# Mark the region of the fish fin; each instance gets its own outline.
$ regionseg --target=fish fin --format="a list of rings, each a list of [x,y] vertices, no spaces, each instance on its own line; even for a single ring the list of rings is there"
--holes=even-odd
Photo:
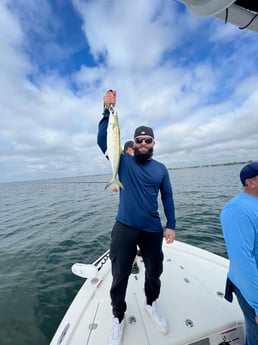
[[[124,186],[123,185],[120,181],[119,179],[115,178],[115,181],[122,190],[124,190]]]
[[[114,178],[113,178],[106,184],[105,189],[105,190],[114,183],[116,183],[120,188],[124,190],[124,186],[122,184],[119,180],[120,179]]]
[[[107,159],[109,160],[108,151],[107,149],[104,154]]]
[[[114,181],[113,179],[111,180],[106,184],[105,189],[105,190],[111,185],[115,182]]]

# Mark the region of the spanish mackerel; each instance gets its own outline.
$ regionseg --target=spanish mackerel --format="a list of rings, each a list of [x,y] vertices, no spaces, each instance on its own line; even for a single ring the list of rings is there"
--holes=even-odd
[[[107,131],[107,150],[105,154],[109,160],[111,165],[113,175],[111,180],[109,181],[105,187],[106,190],[108,187],[114,183],[116,183],[120,188],[124,189],[123,184],[119,181],[118,177],[118,173],[120,158],[122,151],[120,141],[120,131],[118,117],[117,112],[115,112],[112,106],[110,106],[109,111],[110,112]]]

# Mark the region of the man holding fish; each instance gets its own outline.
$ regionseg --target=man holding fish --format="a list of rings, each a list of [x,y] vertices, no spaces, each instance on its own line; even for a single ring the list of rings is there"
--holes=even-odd
[[[172,189],[167,168],[161,163],[152,158],[155,144],[153,129],[144,125],[136,128],[134,135],[134,156],[122,152],[120,145],[120,134],[117,113],[113,112],[116,102],[116,91],[109,90],[104,97],[104,108],[103,117],[99,124],[98,139],[98,145],[110,161],[113,173],[112,180],[107,184],[117,183],[120,187],[120,196],[118,210],[115,223],[112,230],[110,252],[113,280],[110,292],[113,312],[112,329],[108,341],[108,345],[120,345],[125,324],[125,318],[126,304],[125,299],[128,280],[131,273],[132,266],[137,250],[137,244],[140,249],[145,266],[145,290],[146,300],[145,309],[161,333],[165,335],[168,331],[167,319],[158,306],[157,300],[159,296],[161,284],[160,279],[163,269],[163,254],[162,250],[163,230],[158,210],[158,196],[160,192],[166,220],[165,238],[167,243],[172,243],[175,238],[175,215]]]

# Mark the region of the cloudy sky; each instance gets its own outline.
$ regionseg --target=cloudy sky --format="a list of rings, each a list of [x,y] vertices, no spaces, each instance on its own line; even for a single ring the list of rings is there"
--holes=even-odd
[[[165,163],[168,168],[258,159],[258,34],[247,30],[240,30],[236,27],[214,18],[205,19],[192,16],[183,5],[174,0],[138,0],[133,2],[120,0],[0,0],[0,66],[0,182],[3,182],[109,173],[111,168],[96,144],[96,134],[103,107],[103,96],[107,89],[117,89],[117,110],[119,115],[122,143],[132,138],[135,127],[144,124],[153,127],[156,139],[155,158]]]

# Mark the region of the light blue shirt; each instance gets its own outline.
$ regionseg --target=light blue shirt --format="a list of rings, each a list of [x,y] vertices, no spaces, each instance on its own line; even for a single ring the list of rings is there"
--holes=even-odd
[[[227,203],[221,213],[220,217],[225,241],[230,262],[228,277],[232,282],[241,292],[246,301],[255,309],[256,315],[258,315],[258,197],[242,192]]]

